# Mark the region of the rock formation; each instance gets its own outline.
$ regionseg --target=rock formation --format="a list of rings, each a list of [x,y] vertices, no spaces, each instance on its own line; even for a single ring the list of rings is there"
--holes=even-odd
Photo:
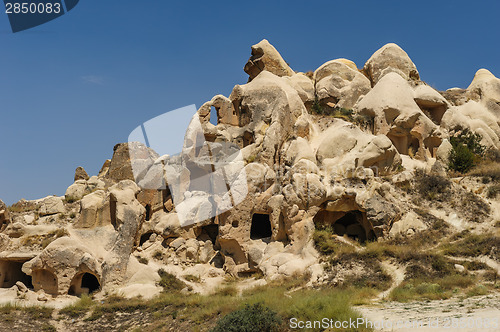
[[[425,229],[426,225],[415,212],[416,205],[398,195],[398,187],[411,179],[415,168],[443,170],[451,148],[449,136],[466,128],[480,135],[485,146],[500,149],[500,80],[484,69],[479,70],[468,88],[438,92],[420,79],[416,66],[398,45],[389,44],[376,51],[360,71],[352,61],[341,59],[329,61],[315,70],[312,76],[294,72],[266,39],[252,47],[252,54],[244,69],[250,78],[248,84],[236,85],[228,97],[217,95],[201,106],[198,112],[206,139],[211,143],[233,143],[240,147],[243,159],[240,170],[246,174],[246,198],[230,209],[225,209],[216,201],[206,203],[219,212],[215,217],[187,226],[181,225],[170,187],[150,189],[143,185],[158,175],[165,185],[168,181],[161,173],[151,171],[159,157],[156,152],[137,142],[117,144],[111,159],[106,161],[98,175],[90,177],[80,166],[64,197],[52,196],[33,201],[20,201],[8,209],[0,200],[0,287],[11,287],[20,281],[31,289],[56,296],[65,294],[76,295],[101,290],[122,292],[129,296],[159,293],[157,269],[194,271],[204,278],[218,278],[225,273],[241,277],[259,271],[268,279],[305,273],[317,276],[322,270],[312,238],[316,226],[331,226],[338,235],[364,242],[403,233],[407,234]],[[181,168],[174,170],[184,180],[184,198],[196,197],[201,204],[206,201],[202,193],[190,189],[195,173]],[[132,154],[144,162],[141,175],[134,178]],[[316,115],[314,109],[345,112],[345,116]],[[217,121],[210,121],[211,107],[216,109]]]

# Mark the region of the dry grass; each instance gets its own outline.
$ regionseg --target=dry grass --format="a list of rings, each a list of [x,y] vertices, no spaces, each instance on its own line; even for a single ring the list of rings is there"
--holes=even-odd
[[[486,178],[487,180],[496,182],[500,181],[500,163],[495,161],[488,161],[480,164],[471,170],[468,174],[470,176]]]
[[[482,234],[480,235],[468,233],[461,233],[456,241],[442,244],[440,248],[444,254],[452,256],[457,256],[476,257],[482,255],[488,255],[492,254],[494,259],[500,260],[500,250],[492,250],[492,248],[500,248],[500,236],[497,234]]]

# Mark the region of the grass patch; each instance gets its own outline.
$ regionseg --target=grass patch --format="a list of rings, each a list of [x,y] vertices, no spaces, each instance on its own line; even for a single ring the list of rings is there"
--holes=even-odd
[[[70,317],[73,318],[81,317],[91,310],[91,309],[94,305],[95,304],[92,299],[89,295],[83,294],[79,300],[74,304],[66,307],[60,310],[59,313]]]
[[[499,250],[492,251],[492,247],[500,248],[500,237],[492,234],[483,234],[479,235],[470,233],[465,235],[460,239],[450,243],[445,243],[440,246],[444,254],[452,256],[457,256],[476,257],[482,255],[488,255],[492,253],[495,260],[500,260],[500,254]]]
[[[313,235],[313,239],[317,250],[321,253],[325,255],[337,254],[341,254],[344,252],[354,252],[354,247],[347,244],[341,241],[337,240],[332,227],[324,227],[326,228],[316,229]]]
[[[455,274],[447,275],[442,277],[429,279],[427,278],[419,278],[406,280],[400,285],[393,290],[389,296],[390,300],[401,302],[406,302],[414,300],[420,300],[424,299],[431,300],[437,300],[448,299],[461,289],[464,290],[475,284],[475,277],[468,275],[463,275],[456,273]]]
[[[60,228],[50,232],[46,234],[38,235],[27,236],[22,238],[21,242],[23,246],[39,246],[44,249],[51,243],[57,239],[65,236],[69,236],[68,231],[64,228]]]
[[[187,286],[185,283],[180,280],[174,275],[165,271],[166,270],[160,269],[158,273],[161,279],[158,283],[158,285],[162,287],[165,292],[170,291],[176,291],[181,290]]]

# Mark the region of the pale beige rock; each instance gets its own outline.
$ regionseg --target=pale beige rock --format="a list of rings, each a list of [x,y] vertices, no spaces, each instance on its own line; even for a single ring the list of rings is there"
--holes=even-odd
[[[355,66],[347,64],[345,59],[336,59],[328,62],[319,67],[314,73],[316,92],[320,105],[324,108],[331,103],[334,107],[352,109],[358,100],[369,92],[371,88],[370,82],[364,75],[359,72]]]
[[[11,221],[10,214],[4,202],[0,200],[0,232],[2,232],[7,226]]]
[[[412,234],[416,232],[424,230],[428,228],[422,221],[418,215],[412,211],[408,212],[402,219],[393,224],[389,233],[391,236]]]
[[[385,45],[374,53],[364,65],[364,70],[368,77],[371,81],[373,86],[377,84],[382,77],[391,72],[396,73],[406,80],[412,79],[413,80],[419,80],[419,74],[415,65],[411,60],[406,52],[397,45],[393,43],[390,43]]]
[[[253,80],[258,74],[264,70],[268,71],[278,76],[291,76],[295,73],[284,60],[276,49],[265,39],[260,42],[252,46],[252,54],[244,68],[245,72],[249,75],[249,80]]]
[[[63,201],[60,197],[53,196],[49,196],[41,200],[39,204],[40,204],[39,212],[41,216],[51,215],[53,214],[64,213],[66,210],[64,206]]]

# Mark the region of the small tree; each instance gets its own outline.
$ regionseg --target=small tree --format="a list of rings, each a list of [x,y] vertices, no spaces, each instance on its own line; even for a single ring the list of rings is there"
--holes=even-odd
[[[472,133],[467,129],[462,131],[459,135],[450,138],[450,142],[452,146],[449,157],[449,169],[463,173],[467,172],[473,167],[474,167],[484,154],[486,150],[486,147],[480,144],[481,138],[480,134]]]

